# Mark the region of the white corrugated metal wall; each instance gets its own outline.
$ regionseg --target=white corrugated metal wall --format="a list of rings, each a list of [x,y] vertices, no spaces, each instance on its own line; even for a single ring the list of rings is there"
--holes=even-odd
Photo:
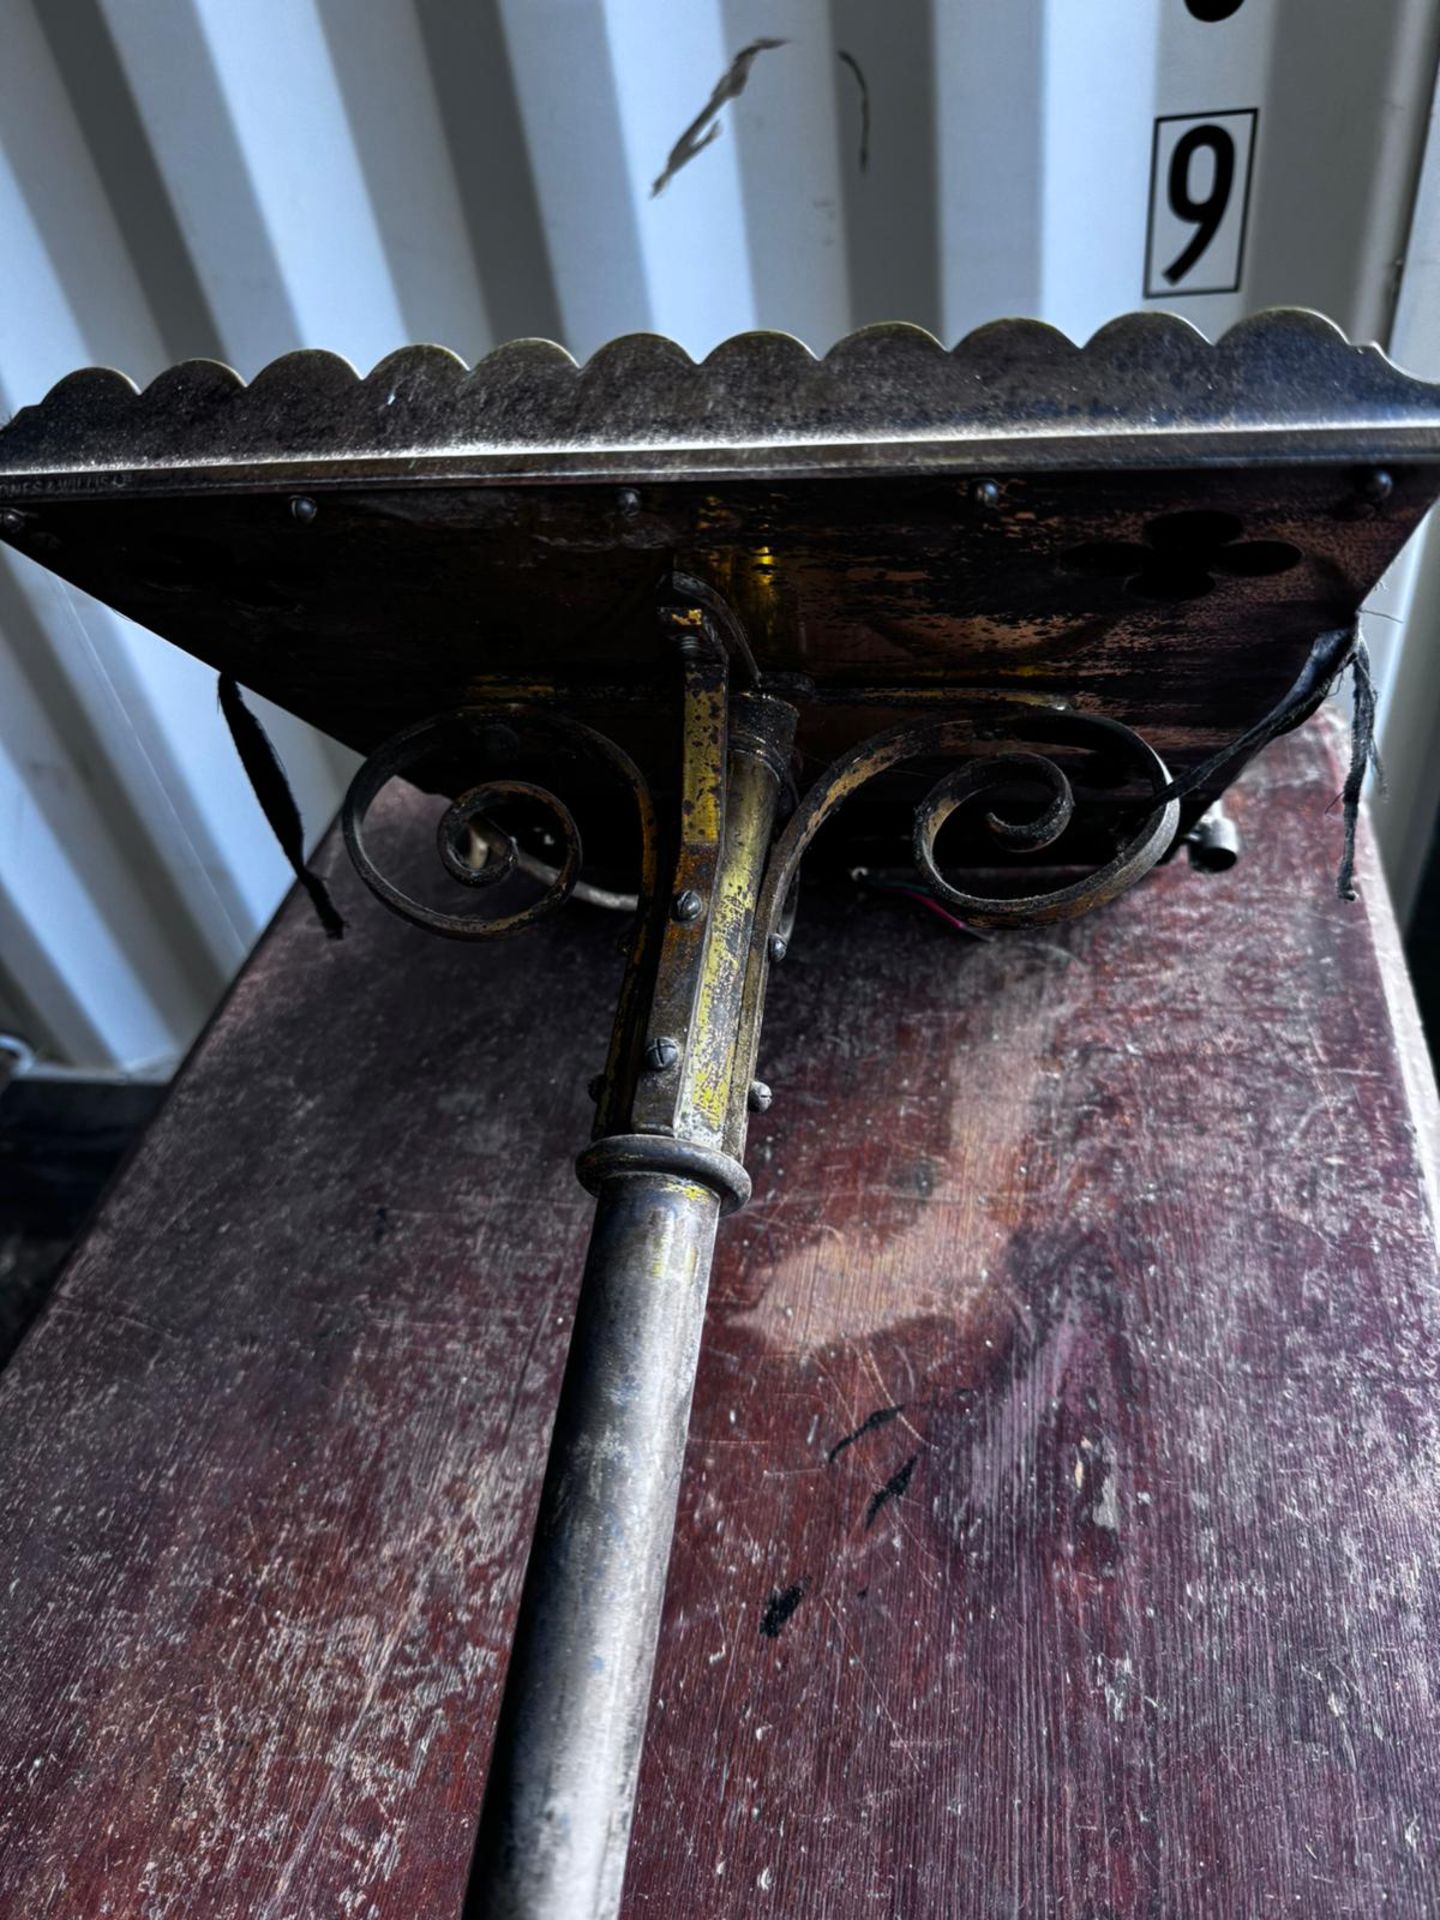
[[[1210,333],[1268,303],[1313,305],[1430,378],[1440,377],[1440,156],[1425,164],[1440,23],[1428,0],[746,0],[0,0],[0,412],[26,405],[77,364],[109,362],[142,381],[188,354],[224,358],[246,375],[295,345],[328,345],[366,368],[406,339],[440,340],[469,358],[515,334],[547,334],[583,357],[612,334],[646,327],[674,335],[696,356],[747,326],[785,328],[820,350],[856,324],[903,317],[950,340],[1002,313],[1037,313],[1079,337],[1131,307],[1169,305]],[[91,1069],[162,1072],[179,1056],[278,901],[286,880],[215,711],[213,675],[9,553],[0,566],[0,1014],[52,1059]],[[1440,783],[1430,740],[1440,706],[1431,635],[1440,615],[1440,561],[1406,559],[1375,604],[1393,792],[1381,829],[1402,902],[1414,886]],[[1253,148],[1253,180],[1237,179],[1211,267],[1246,225],[1236,291],[1144,293],[1156,120],[1217,118]],[[337,805],[348,756],[273,710],[267,718],[315,832]],[[761,37],[785,42],[760,54],[714,141],[652,198],[669,150],[738,51]],[[1199,161],[1191,198],[1217,190]]]

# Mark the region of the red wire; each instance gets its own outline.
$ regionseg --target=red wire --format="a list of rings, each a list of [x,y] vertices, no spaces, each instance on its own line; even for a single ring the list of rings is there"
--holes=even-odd
[[[989,938],[985,932],[971,926],[950,912],[939,902],[923,891],[900,883],[882,882],[871,882],[878,890],[905,895],[919,903],[954,929],[972,938],[982,939]]]

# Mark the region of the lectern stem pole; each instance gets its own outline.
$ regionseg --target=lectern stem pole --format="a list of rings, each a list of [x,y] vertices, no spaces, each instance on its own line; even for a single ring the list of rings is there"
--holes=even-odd
[[[607,1920],[618,1908],[720,1202],[716,1193],[678,1175],[655,1172],[614,1175],[601,1189],[491,1762],[465,1920]]]
[[[464,1920],[614,1920],[619,1905],[717,1224],[749,1191],[740,1155],[758,1004],[748,987],[756,910],[794,723],[791,709],[753,695],[728,701],[724,674],[695,653],[686,657],[685,736],[670,912],[658,901],[622,1003],[600,1136],[580,1159],[581,1178],[598,1194],[597,1208],[495,1738]]]

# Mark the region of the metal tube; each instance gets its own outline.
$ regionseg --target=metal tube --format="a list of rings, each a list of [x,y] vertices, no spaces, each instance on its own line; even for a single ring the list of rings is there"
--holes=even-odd
[[[654,971],[648,1006],[622,994],[616,1049],[643,1048],[646,1059],[622,1130],[613,1111],[577,1169],[599,1198],[497,1729],[466,1901],[465,1920],[615,1920],[619,1904],[717,1223],[749,1197],[733,1115],[736,1071],[750,1071],[746,1020],[759,1015],[744,993],[755,915],[795,713],[763,695],[740,696],[727,719],[723,687],[702,655],[686,659],[686,781],[693,803],[677,823],[676,879],[705,885],[700,914],[656,916],[652,928]],[[632,961],[631,984],[650,969],[644,955]]]
[[[720,1202],[717,1192],[675,1173],[648,1171],[612,1175],[602,1184],[505,1688],[465,1910],[465,1920],[608,1920],[618,1908]]]

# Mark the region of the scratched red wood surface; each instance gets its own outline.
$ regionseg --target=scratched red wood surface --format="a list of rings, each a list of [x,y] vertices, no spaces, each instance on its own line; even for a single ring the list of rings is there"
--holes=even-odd
[[[1432,1915],[1440,1910],[1440,1289],[1424,1157],[1433,1099],[1379,889],[1349,910],[1333,901],[1336,769],[1315,729],[1272,750],[1235,798],[1249,851],[1228,877],[1175,867],[1075,929],[969,945],[891,899],[813,900],[776,989],[762,1057],[777,1100],[752,1133],[756,1202],[723,1236],[639,1806],[626,1913],[807,1920]],[[588,1207],[569,1174],[614,989],[613,926],[583,909],[511,949],[481,955],[410,932],[339,877],[352,935],[336,948],[292,905],[242,980],[0,1388],[0,1913],[21,1920],[427,1920],[456,1912]]]

